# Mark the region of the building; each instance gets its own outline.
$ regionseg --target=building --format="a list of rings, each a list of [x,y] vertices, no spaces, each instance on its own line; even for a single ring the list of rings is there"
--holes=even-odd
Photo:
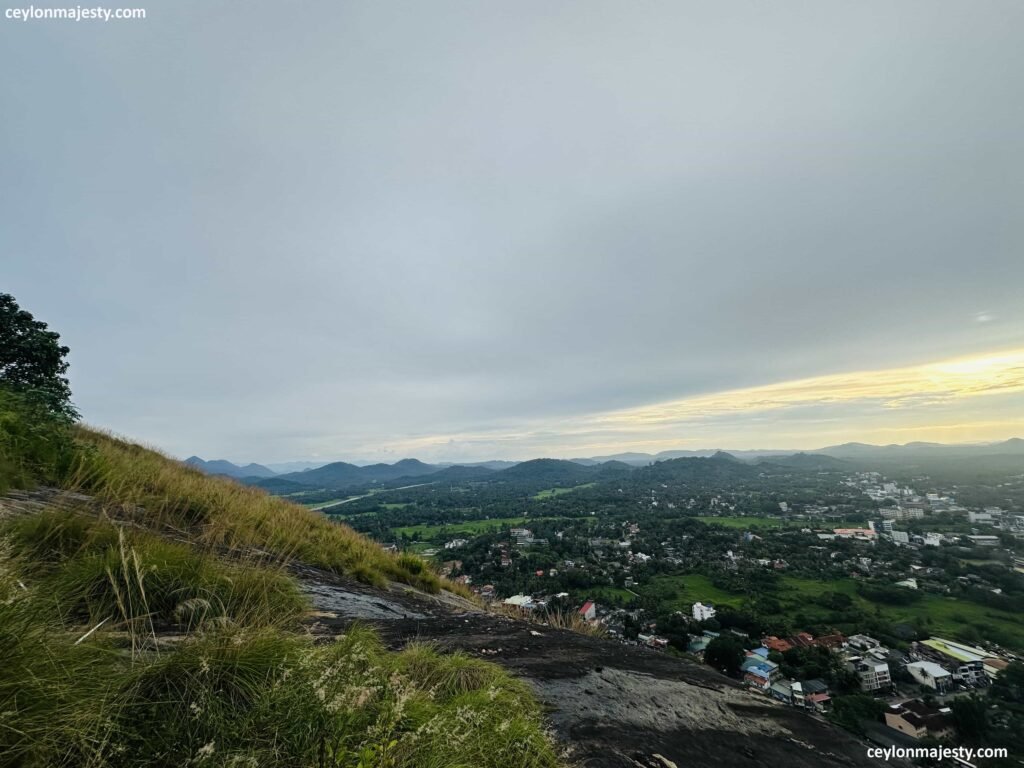
[[[522,594],[518,594],[505,599],[503,604],[526,610],[532,610],[534,607],[534,603],[532,597]]]
[[[904,703],[891,705],[885,714],[886,725],[915,739],[930,737],[939,740],[951,736],[955,731],[949,709],[930,707],[923,702],[915,699]]]
[[[941,694],[945,693],[952,688],[953,684],[952,674],[937,663],[930,661],[916,661],[906,664],[906,670],[919,684],[930,688]]]
[[[588,601],[579,609],[579,613],[582,618],[587,621],[592,621],[596,619],[596,604],[592,601]]]
[[[817,679],[803,681],[801,685],[804,706],[809,709],[822,713],[827,712],[831,702],[830,692],[828,686],[823,680]]]
[[[955,641],[936,637],[912,644],[911,655],[917,659],[933,661],[952,673],[954,681],[973,687],[985,686],[998,672],[1000,665],[995,664],[999,659],[983,649]]]
[[[704,621],[713,618],[716,614],[715,608],[711,605],[705,605],[700,602],[695,602],[692,607],[692,616],[695,621]]]
[[[982,547],[995,547],[999,545],[999,538],[994,535],[969,535],[962,537],[965,539],[973,546]]]
[[[909,534],[907,531],[897,530],[892,531],[892,539],[894,543],[899,544],[905,545],[909,543]]]
[[[860,686],[863,691],[870,692],[889,689],[892,685],[890,669],[887,662],[868,657],[855,657],[850,660],[850,664],[860,680]]]
[[[763,691],[769,691],[771,684],[781,676],[777,665],[770,661],[756,657],[748,657],[744,662],[741,668],[744,674],[743,680],[750,685]]]
[[[532,543],[534,540],[532,532],[528,529],[524,528],[512,528],[510,531],[510,535],[517,546],[526,546]]]
[[[881,643],[877,640],[869,636],[861,634],[854,634],[847,637],[847,644],[856,650],[865,651],[875,648],[880,647]]]

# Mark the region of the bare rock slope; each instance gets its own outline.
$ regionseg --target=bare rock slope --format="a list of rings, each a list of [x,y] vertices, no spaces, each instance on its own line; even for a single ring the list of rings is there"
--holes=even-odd
[[[487,613],[458,597],[425,595],[397,585],[383,591],[307,567],[294,568],[318,610],[310,625],[315,634],[327,637],[342,631],[354,620],[373,624],[390,647],[398,648],[411,640],[431,641],[446,649],[457,649],[500,664],[531,684],[546,706],[557,736],[570,748],[573,759],[581,765],[605,768],[621,767],[776,766],[819,768],[875,764],[866,757],[866,744],[814,716],[775,703],[706,667],[649,650]]]

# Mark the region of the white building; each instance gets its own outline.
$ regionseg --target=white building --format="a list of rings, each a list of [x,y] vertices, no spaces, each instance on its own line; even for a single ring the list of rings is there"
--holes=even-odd
[[[716,615],[716,611],[714,607],[710,605],[705,605],[700,602],[695,602],[692,607],[692,616],[695,621],[703,621],[712,618]]]
[[[946,691],[952,684],[952,674],[936,663],[929,661],[917,661],[907,664],[906,669],[918,683],[942,693]]]

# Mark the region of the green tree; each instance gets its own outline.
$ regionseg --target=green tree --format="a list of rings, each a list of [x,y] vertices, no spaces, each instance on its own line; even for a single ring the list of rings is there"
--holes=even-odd
[[[957,698],[952,701],[950,705],[958,734],[964,743],[973,745],[983,743],[988,733],[987,703],[984,699],[974,696]]]
[[[745,651],[739,640],[730,634],[724,634],[711,640],[706,647],[704,654],[704,659],[707,664],[731,676],[737,676],[745,656]]]
[[[67,376],[68,363],[65,359],[69,349],[59,343],[59,334],[48,329],[46,324],[34,318],[32,314],[21,309],[11,294],[0,293],[0,385],[18,393],[52,413],[68,420],[76,420],[79,414],[70,401],[71,393]]]

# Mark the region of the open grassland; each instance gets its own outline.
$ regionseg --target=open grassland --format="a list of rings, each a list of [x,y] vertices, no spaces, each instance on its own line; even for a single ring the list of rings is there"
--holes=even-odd
[[[538,518],[516,517],[505,517],[480,520],[466,521],[456,523],[437,525],[423,524],[393,528],[392,533],[397,536],[403,535],[408,536],[418,535],[421,539],[432,539],[441,534],[470,533],[478,533],[500,529],[507,526],[517,526]]]
[[[596,482],[592,482],[570,487],[560,487],[542,490],[531,497],[536,500],[543,500],[562,495],[571,493],[578,490],[595,486]]]

